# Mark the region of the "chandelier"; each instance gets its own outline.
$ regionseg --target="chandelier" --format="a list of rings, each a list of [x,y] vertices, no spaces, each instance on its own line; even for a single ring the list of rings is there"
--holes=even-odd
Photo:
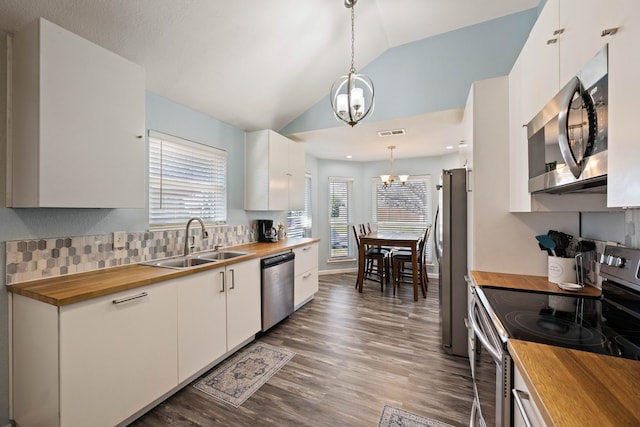
[[[372,81],[363,74],[356,74],[354,66],[354,31],[355,15],[354,11],[357,0],[344,0],[345,7],[351,9],[351,67],[348,75],[341,76],[334,82],[331,88],[330,97],[331,107],[336,118],[348,124],[353,127],[355,125],[372,111],[374,106],[374,90]]]
[[[380,175],[380,178],[385,189],[390,187],[394,181],[393,168],[393,150],[397,147],[393,146],[386,147],[390,150],[390,174],[386,175]],[[402,185],[405,185],[410,175],[399,175],[398,177]]]

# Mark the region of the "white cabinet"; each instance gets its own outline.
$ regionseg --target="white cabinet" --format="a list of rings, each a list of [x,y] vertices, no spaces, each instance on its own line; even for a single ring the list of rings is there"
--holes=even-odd
[[[263,130],[247,133],[245,139],[245,210],[282,211],[304,209],[304,182],[305,160],[304,149],[302,145],[283,136],[271,130]]]
[[[313,298],[314,294],[318,291],[318,242],[301,247],[293,249],[295,255],[294,268],[294,307],[296,310]]]
[[[260,261],[256,259],[227,266],[225,280],[227,340],[227,351],[231,351],[261,330],[261,293],[260,270]]]
[[[251,260],[187,276],[178,280],[178,379],[180,383],[189,379],[213,362],[253,337],[261,328],[261,308],[260,267],[259,260]]]
[[[224,268],[216,269],[194,274],[178,279],[178,382],[181,383],[197,373],[203,368],[226,353],[226,298],[222,285],[226,273]]]
[[[640,97],[640,86],[637,81],[640,70],[640,59],[637,53],[640,36],[640,2],[633,0],[614,0],[601,3],[601,15],[604,22],[601,28],[618,28],[618,33],[606,38],[609,44],[609,108],[608,112],[609,126],[608,151],[608,183],[607,204],[611,207],[640,207],[640,169],[637,164],[637,160],[640,156],[640,145],[638,141],[636,125],[637,118],[635,105]]]
[[[518,367],[514,363],[514,386],[512,390],[513,410],[514,427],[524,427],[528,426],[545,427],[546,424],[528,388]]]
[[[12,103],[13,137],[9,140],[12,155],[10,162],[10,203],[12,207],[119,208],[145,208],[145,141],[144,137],[145,75],[143,68],[41,18],[24,27],[15,37],[13,53],[13,86]]]
[[[14,417],[18,425],[79,426],[111,426],[121,422],[177,385],[177,331],[176,284],[174,280],[59,307],[17,295],[13,295],[13,379]]]

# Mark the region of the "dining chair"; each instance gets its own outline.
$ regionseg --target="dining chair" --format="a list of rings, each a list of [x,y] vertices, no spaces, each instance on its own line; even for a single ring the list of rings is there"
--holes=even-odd
[[[403,250],[393,251],[391,256],[393,289],[394,296],[397,288],[401,283],[409,283],[413,284],[413,272],[411,268],[405,270],[407,263],[410,267],[412,262],[411,251]],[[418,275],[418,282],[422,291],[423,297],[426,298],[428,278],[426,270],[426,247],[430,232],[430,227],[427,227],[421,239],[418,244],[417,253]]]
[[[385,280],[390,283],[390,251],[376,247],[365,247],[364,250],[365,257],[364,264],[364,275],[363,279],[368,279],[372,280],[376,278],[380,281],[381,291],[383,291]],[[358,250],[360,250],[360,245],[363,244],[360,239],[361,233],[358,232],[358,228],[354,225],[352,227]]]

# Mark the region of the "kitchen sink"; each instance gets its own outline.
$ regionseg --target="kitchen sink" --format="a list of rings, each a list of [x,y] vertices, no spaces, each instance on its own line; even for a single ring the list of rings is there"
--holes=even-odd
[[[206,259],[202,258],[190,257],[180,257],[176,258],[173,258],[155,261],[145,262],[141,264],[152,266],[168,268],[181,269],[186,269],[206,264],[214,263],[217,260],[208,258]]]
[[[213,252],[209,252],[193,255],[198,257],[198,259],[205,260],[214,260],[214,261],[231,259],[237,257],[249,254],[251,252],[231,251],[215,251]]]

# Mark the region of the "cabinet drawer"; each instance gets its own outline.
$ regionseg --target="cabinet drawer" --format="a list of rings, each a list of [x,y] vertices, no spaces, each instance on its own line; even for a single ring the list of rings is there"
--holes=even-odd
[[[297,309],[304,302],[311,298],[318,290],[318,267],[312,269],[296,275],[294,281],[294,307]]]
[[[303,247],[296,248],[293,250],[295,254],[295,262],[294,266],[295,270],[295,275],[301,274],[318,266],[318,244],[314,243]]]

